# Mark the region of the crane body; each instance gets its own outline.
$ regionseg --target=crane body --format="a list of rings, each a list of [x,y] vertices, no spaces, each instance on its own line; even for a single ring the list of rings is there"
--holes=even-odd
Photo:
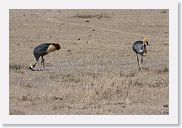
[[[140,62],[143,63],[143,57],[144,53],[148,53],[147,52],[146,46],[149,45],[148,40],[146,39],[143,40],[145,41],[136,41],[133,45],[132,47],[134,52],[136,53],[137,59],[139,70],[141,70]],[[140,61],[138,55],[141,55],[141,59]]]
[[[43,57],[44,56],[50,53],[51,52],[55,51],[60,49],[60,45],[55,43],[45,43],[40,45],[39,44],[36,48],[35,46],[33,53],[36,60],[36,62],[30,65],[29,68],[29,69],[33,70],[33,69],[37,63],[40,57],[41,57],[41,68],[43,66],[44,69],[45,67],[44,61],[45,61]]]

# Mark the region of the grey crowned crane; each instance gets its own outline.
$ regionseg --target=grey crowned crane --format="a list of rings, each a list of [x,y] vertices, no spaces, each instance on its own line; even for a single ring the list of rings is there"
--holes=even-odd
[[[138,64],[139,70],[141,70],[140,61],[138,55],[139,53],[141,56],[141,63],[143,63],[143,54],[146,53],[147,53],[147,51],[146,46],[149,45],[147,37],[146,39],[145,37],[144,41],[136,41],[133,45],[132,47],[134,52],[136,53]]]
[[[45,68],[44,60],[43,56],[47,55],[49,53],[60,49],[61,48],[59,44],[53,43],[45,43],[40,45],[39,44],[36,48],[35,46],[33,53],[36,60],[36,62],[30,65],[29,68],[29,69],[33,70],[33,69],[37,63],[40,57],[41,57],[41,67]]]

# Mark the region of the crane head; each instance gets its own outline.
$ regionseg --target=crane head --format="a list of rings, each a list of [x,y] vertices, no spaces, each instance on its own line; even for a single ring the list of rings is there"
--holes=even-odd
[[[149,45],[148,40],[147,38],[144,38],[144,42],[143,40],[145,46],[148,45]]]
[[[55,50],[59,50],[61,48],[59,44],[55,43],[51,43],[51,45],[52,45],[57,49]]]

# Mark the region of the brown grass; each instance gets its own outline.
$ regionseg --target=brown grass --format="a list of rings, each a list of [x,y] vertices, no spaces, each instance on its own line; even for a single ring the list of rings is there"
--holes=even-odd
[[[169,114],[169,89],[168,47],[168,10],[10,10],[10,64],[9,68],[10,72],[10,114],[15,115],[51,115],[49,114],[57,115],[88,114],[124,115],[128,114],[133,115],[139,114],[150,115]],[[35,68],[36,71],[32,71],[27,68],[34,59],[32,52],[37,45],[45,42],[52,43],[58,43],[62,46],[60,50],[49,54],[45,56],[46,70],[40,71],[40,62]],[[143,37],[147,37],[151,46],[147,47],[148,52],[144,58],[141,71],[138,70],[136,56],[132,49],[132,43],[137,40],[143,40]],[[87,20],[90,22],[85,22]]]

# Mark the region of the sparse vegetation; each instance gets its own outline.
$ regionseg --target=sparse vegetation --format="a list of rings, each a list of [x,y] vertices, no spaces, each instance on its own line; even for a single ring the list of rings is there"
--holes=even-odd
[[[169,32],[168,28],[168,11],[161,13],[164,9],[156,10],[153,14],[153,10],[80,10],[25,10],[10,10],[10,14],[9,18],[10,24],[10,42],[9,87],[9,93],[10,97],[9,102],[10,114],[15,115],[21,114],[30,115],[93,115],[97,114],[104,115],[157,115],[169,113],[169,87],[168,46],[168,38],[166,34]],[[41,71],[37,70],[40,65],[40,59],[37,67],[35,67],[35,71],[28,70],[29,64],[33,61],[34,57],[32,53],[33,48],[41,43],[49,42],[49,41],[61,44],[61,49],[47,56],[45,65],[46,69]],[[135,53],[133,53],[132,46],[135,40],[142,40],[144,36],[147,36],[151,45],[148,49],[147,56],[144,56],[144,60],[141,71],[138,70]],[[21,45],[17,45],[17,42],[22,42]],[[61,26],[61,30],[57,29]]]
[[[55,73],[53,72],[49,74],[49,79],[53,80],[56,79],[60,79],[61,75],[59,73]]]
[[[159,13],[167,13],[167,10],[164,10]]]
[[[23,66],[19,64],[10,64],[9,69],[12,70],[18,70],[22,69]]]
[[[157,73],[161,74],[162,73],[168,73],[169,71],[169,70],[165,65],[165,67],[158,69],[157,68]]]
[[[15,110],[17,109],[13,110],[10,110],[10,115],[26,115],[26,113],[20,110]]]
[[[80,79],[71,74],[61,74],[62,80],[62,82],[74,82],[78,83],[80,80]]]
[[[24,67],[20,64],[10,64],[9,66],[9,70],[12,71],[16,72],[17,73],[22,73],[22,71],[21,71],[23,68]]]
[[[165,66],[163,70],[163,72],[169,72],[169,69]]]

